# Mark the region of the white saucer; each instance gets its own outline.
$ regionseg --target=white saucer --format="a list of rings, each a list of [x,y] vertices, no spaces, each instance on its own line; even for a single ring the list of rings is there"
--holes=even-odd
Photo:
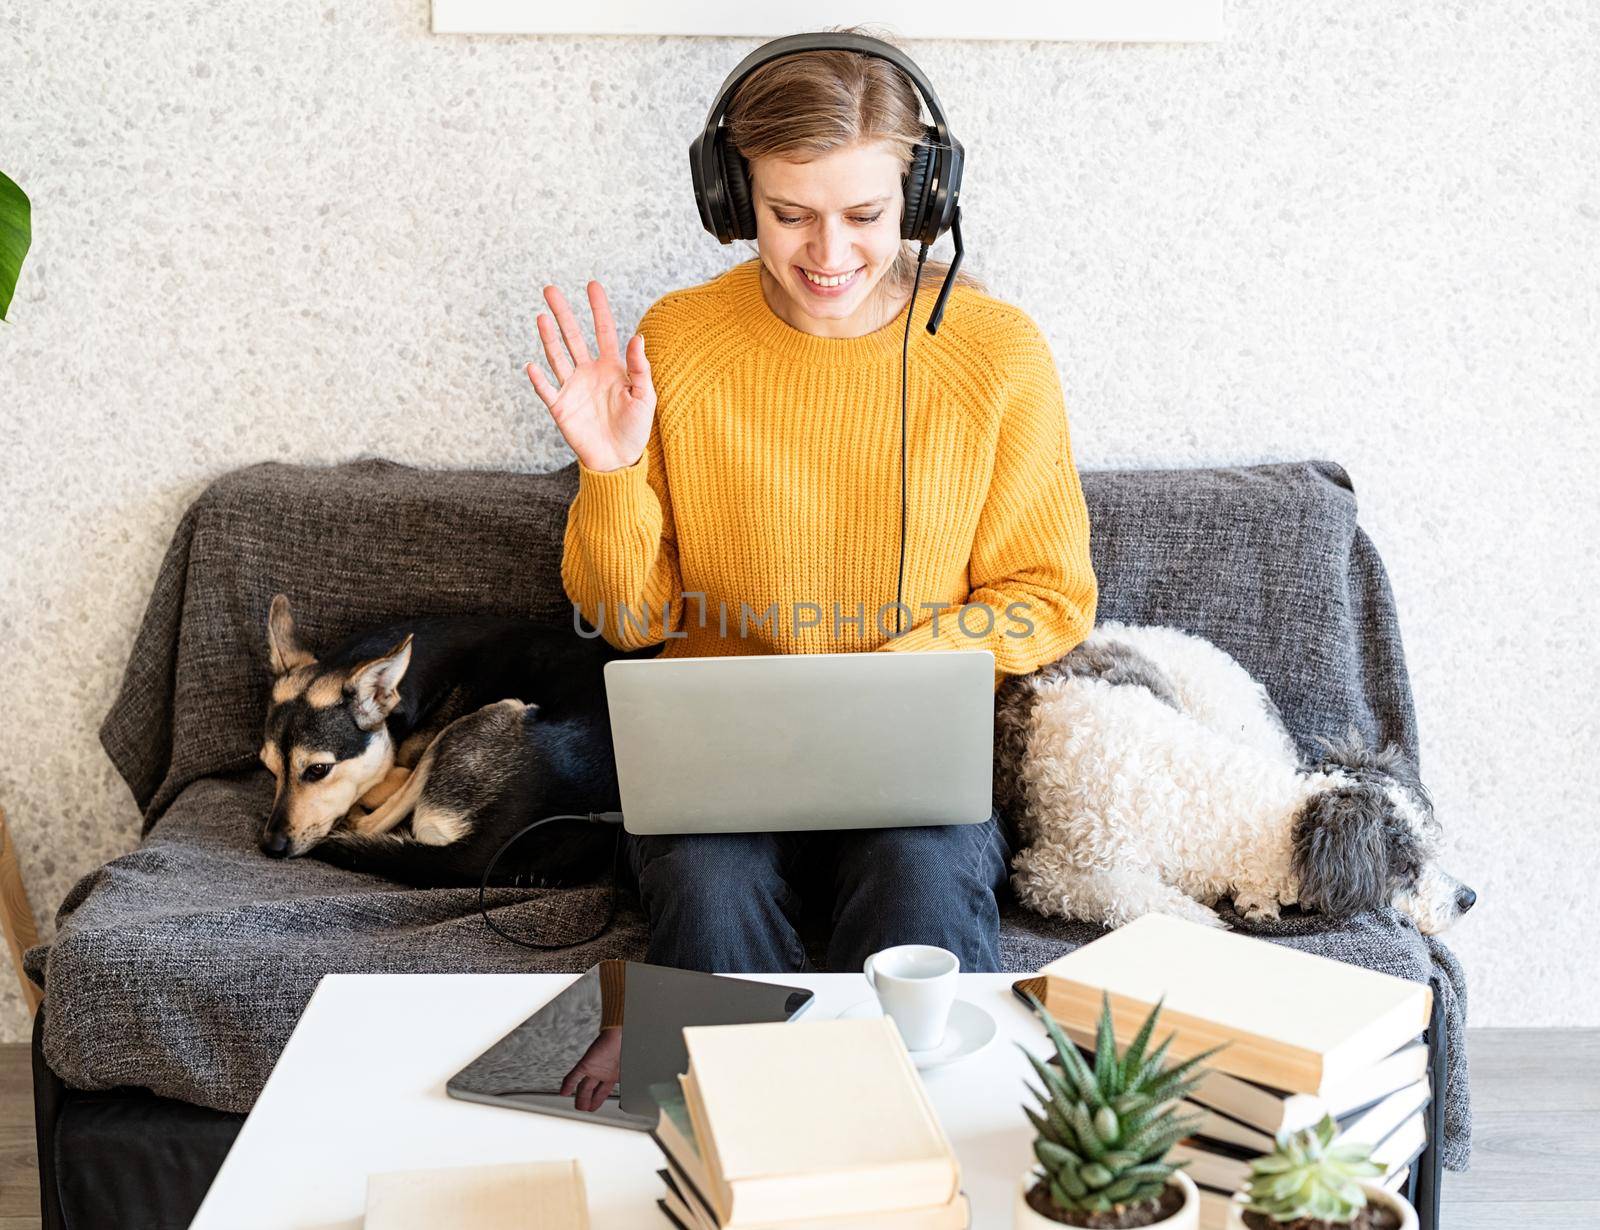
[[[935,1048],[909,1051],[910,1058],[918,1069],[933,1068],[954,1062],[981,1051],[997,1034],[997,1025],[993,1017],[978,1005],[958,999],[953,1003],[943,1042]],[[850,1006],[838,1014],[839,1019],[860,1019],[884,1016],[878,1000],[874,996]]]

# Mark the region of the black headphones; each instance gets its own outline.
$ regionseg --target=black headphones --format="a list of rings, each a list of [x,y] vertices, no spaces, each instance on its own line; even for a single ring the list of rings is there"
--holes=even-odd
[[[847,50],[879,58],[894,64],[909,77],[925,102],[933,121],[917,144],[902,184],[904,198],[901,237],[920,243],[919,268],[930,246],[947,230],[952,231],[956,251],[927,326],[928,333],[936,333],[963,251],[958,200],[963,166],[963,144],[952,135],[936,93],[921,70],[897,48],[879,39],[851,33],[803,33],[770,40],[747,55],[726,78],[711,105],[704,128],[690,144],[690,159],[693,187],[703,226],[723,244],[758,237],[747,162],[730,141],[723,114],[739,84],[757,68],[778,58],[814,50]]]

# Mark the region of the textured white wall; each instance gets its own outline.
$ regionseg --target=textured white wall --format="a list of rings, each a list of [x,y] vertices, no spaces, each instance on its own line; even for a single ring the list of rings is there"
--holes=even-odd
[[[1044,326],[1063,373],[1081,466],[1215,464],[1326,455],[1347,465],[1397,591],[1423,735],[1424,770],[1455,847],[1449,861],[1482,895],[1452,940],[1470,967],[1474,1023],[1600,1023],[1589,941],[1600,848],[1588,761],[1595,737],[1600,360],[1600,9],[1588,3],[1230,0],[1226,41],[1216,45],[916,44],[969,150],[964,208],[971,264]],[[684,152],[712,91],[749,40],[432,37],[426,0],[279,0],[256,4],[23,0],[0,9],[0,162],[35,199],[37,240],[0,346],[0,455],[5,547],[0,563],[0,785],[42,925],[75,878],[134,844],[138,817],[95,740],[170,530],[188,501],[218,472],[262,458],[331,461],[369,452],[426,465],[549,469],[569,457],[521,373],[541,284],[604,280],[627,327],[655,297],[743,258],[700,231]],[[8,976],[0,1037],[24,1036]]]

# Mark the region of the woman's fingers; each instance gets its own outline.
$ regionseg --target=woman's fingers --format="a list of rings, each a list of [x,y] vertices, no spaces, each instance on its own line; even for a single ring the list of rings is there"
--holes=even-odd
[[[559,397],[559,391],[544,374],[542,370],[534,363],[530,362],[526,366],[525,370],[536,392],[547,407],[553,410],[556,402]]]
[[[557,333],[557,325],[549,314],[541,312],[536,318],[536,326],[544,351],[548,363],[557,380],[564,384],[570,377],[574,369],[571,361]]]
[[[553,286],[546,286],[545,297],[554,313],[563,339],[575,365],[586,363],[591,358],[578,321],[560,290]]]
[[[643,335],[636,333],[629,341],[626,353],[626,362],[631,393],[635,398],[645,399],[653,392],[651,381],[651,370],[645,350]]]
[[[618,359],[617,329],[603,288],[597,280],[590,280],[586,286],[592,313],[597,347],[600,359]]]

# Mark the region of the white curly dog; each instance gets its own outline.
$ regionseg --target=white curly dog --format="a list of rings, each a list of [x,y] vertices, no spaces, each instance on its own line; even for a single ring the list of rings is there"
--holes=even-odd
[[[1425,934],[1442,931],[1474,903],[1475,894],[1435,864],[1438,829],[1427,793],[1400,749],[1368,750],[1351,741],[1330,745],[1318,763],[1304,764],[1277,708],[1261,685],[1221,648],[1174,628],[1104,623],[1077,649],[1035,674],[1007,679],[996,700],[996,801],[1017,825],[1024,847],[1013,863],[1012,885],[1022,903],[1041,913],[1119,926],[1149,912],[1161,912],[1216,926],[1223,925],[1213,907],[1227,897],[1248,921],[1272,920],[1288,904],[1342,916],[1393,904],[1410,915]]]

